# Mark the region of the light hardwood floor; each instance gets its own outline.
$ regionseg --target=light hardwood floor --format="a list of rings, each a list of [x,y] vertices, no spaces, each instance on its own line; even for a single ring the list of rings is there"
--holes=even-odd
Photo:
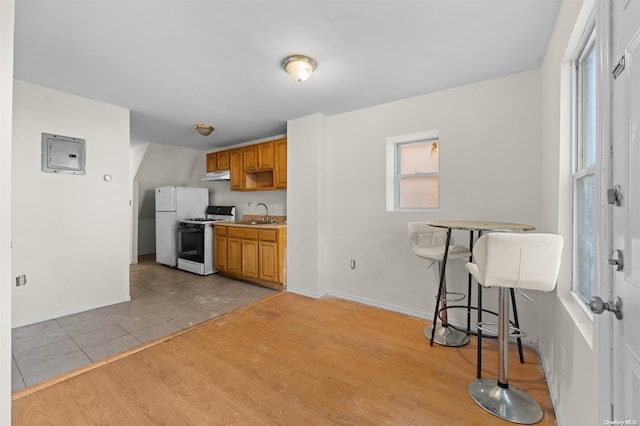
[[[98,367],[39,390],[14,394],[12,413],[14,425],[94,425],[98,424],[131,425],[163,424],[170,425],[248,425],[279,424],[292,425],[493,425],[510,424],[487,413],[473,402],[467,392],[467,385],[475,376],[475,340],[462,348],[430,347],[422,334],[426,321],[348,301],[327,297],[317,300],[288,293],[280,293],[262,301],[150,345],[143,350],[106,360]],[[542,367],[534,349],[525,347],[525,364],[519,364],[514,344],[510,352],[510,382],[532,395],[544,408],[544,417],[540,425],[554,425],[555,419]],[[497,370],[496,340],[483,339],[483,371],[485,377],[495,377]]]

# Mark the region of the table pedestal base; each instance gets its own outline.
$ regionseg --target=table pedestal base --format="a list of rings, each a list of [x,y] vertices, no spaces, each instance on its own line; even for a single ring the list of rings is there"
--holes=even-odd
[[[443,346],[453,347],[457,347],[465,345],[469,342],[469,336],[465,333],[450,327],[439,324],[436,327],[433,342]],[[431,341],[432,330],[432,326],[429,326],[424,329],[424,335]]]

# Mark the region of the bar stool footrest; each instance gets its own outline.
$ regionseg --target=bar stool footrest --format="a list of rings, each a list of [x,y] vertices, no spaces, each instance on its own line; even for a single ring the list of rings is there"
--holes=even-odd
[[[441,302],[443,301],[447,303],[455,303],[463,300],[467,297],[464,293],[458,292],[446,292],[445,296],[445,300],[441,298]],[[448,295],[456,295],[457,297],[452,298],[448,298]],[[433,297],[437,299],[437,296]]]
[[[481,331],[490,335],[497,336],[498,332],[495,330],[484,327],[484,325],[488,325],[497,327],[499,323],[495,322],[483,321],[475,323],[477,329]],[[509,332],[510,330],[509,337],[523,338],[527,336],[526,332],[520,329],[513,326],[509,326]]]

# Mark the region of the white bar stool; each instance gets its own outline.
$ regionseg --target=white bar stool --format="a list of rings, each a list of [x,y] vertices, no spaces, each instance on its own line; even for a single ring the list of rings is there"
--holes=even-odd
[[[433,336],[433,342],[445,346],[455,347],[466,345],[469,341],[468,334],[448,326],[448,319],[446,307],[448,302],[456,302],[465,298],[464,294],[451,292],[447,293],[446,286],[446,275],[442,267],[442,262],[444,257],[447,234],[447,229],[433,227],[421,222],[408,222],[408,228],[410,244],[413,252],[416,256],[438,263],[438,279],[442,286],[439,292],[442,311],[442,323],[437,325],[434,317],[434,323],[424,329],[424,335],[429,339]],[[449,246],[447,260],[463,258],[469,258],[472,254],[466,247],[455,245],[452,239]],[[447,295],[455,295],[456,299],[449,299]],[[435,333],[432,333],[432,328],[435,324]]]
[[[509,288],[533,290],[548,292],[554,290],[559,272],[563,242],[562,237],[554,234],[514,234],[493,233],[483,235],[476,243],[473,249],[475,263],[469,263],[465,265],[468,270],[480,284],[486,287],[494,286],[499,288],[498,329],[499,355],[499,380],[482,378],[472,381],[467,388],[474,401],[491,414],[508,421],[523,424],[535,424],[543,418],[543,411],[539,404],[525,392],[508,384],[508,338],[510,333],[509,320]],[[518,336],[523,334],[519,329],[513,329]]]

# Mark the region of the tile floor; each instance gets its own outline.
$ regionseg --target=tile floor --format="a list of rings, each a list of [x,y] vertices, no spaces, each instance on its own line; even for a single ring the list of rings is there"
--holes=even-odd
[[[272,294],[273,290],[226,278],[215,274],[203,277],[155,263],[153,256],[146,256],[130,268],[130,289],[131,301],[88,311],[18,328],[12,330],[12,391],[16,391],[98,360],[217,316]]]

